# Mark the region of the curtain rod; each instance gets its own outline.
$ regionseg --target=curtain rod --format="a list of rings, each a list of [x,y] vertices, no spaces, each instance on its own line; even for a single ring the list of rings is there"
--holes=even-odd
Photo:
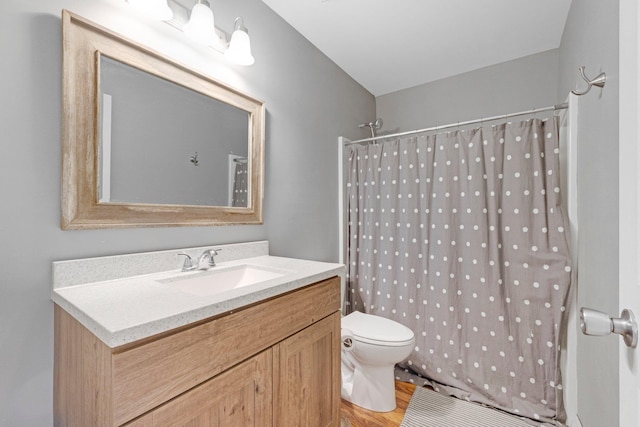
[[[473,124],[496,120],[505,119],[512,117],[537,113],[542,112],[559,110],[568,108],[568,103],[563,103],[547,107],[529,110],[513,113],[461,122],[421,129],[374,137],[371,137],[353,141],[345,142],[344,145],[348,145],[367,142],[372,142],[377,140],[426,132],[432,131],[436,131],[449,128]]]

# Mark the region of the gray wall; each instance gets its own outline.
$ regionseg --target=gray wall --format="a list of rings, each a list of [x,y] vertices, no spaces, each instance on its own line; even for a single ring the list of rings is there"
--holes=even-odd
[[[578,149],[578,184],[579,268],[578,307],[586,306],[613,314],[619,313],[618,304],[618,225],[618,181],[619,55],[619,2],[604,2],[597,0],[581,0],[572,2],[560,49],[560,74],[559,97],[563,97],[571,89],[584,87],[578,74],[578,67],[584,64],[588,76],[593,77],[602,71],[606,72],[608,80],[604,90],[595,88],[589,94],[579,98]],[[619,338],[612,336],[595,339],[578,334],[578,413],[585,427],[618,426],[618,354]]]
[[[557,102],[558,78],[558,50],[551,50],[466,73],[385,95],[376,98],[378,116],[384,120],[383,132],[391,132],[406,131],[515,112],[552,105]]]
[[[242,15],[250,32],[256,65],[246,68],[228,65],[221,56],[211,50],[192,46],[174,29],[162,23],[152,23],[129,13],[128,4],[122,0],[1,0],[0,5],[0,50],[3,55],[0,84],[0,126],[4,150],[0,158],[0,190],[3,200],[0,216],[0,395],[0,426],[46,426],[52,424],[53,311],[50,299],[51,261],[105,255],[268,239],[273,254],[328,261],[337,260],[337,136],[342,135],[353,138],[360,136],[357,124],[375,117],[375,99],[258,0],[219,0],[215,2],[216,23],[230,33],[235,16]],[[265,225],[247,226],[71,231],[60,230],[61,38],[60,10],[66,8],[148,45],[265,101],[267,110]]]

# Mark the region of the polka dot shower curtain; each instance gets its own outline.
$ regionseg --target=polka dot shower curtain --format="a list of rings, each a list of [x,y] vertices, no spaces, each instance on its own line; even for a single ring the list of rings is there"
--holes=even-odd
[[[235,167],[234,181],[233,185],[232,202],[232,207],[247,207],[248,185],[248,166],[246,162],[236,162]]]
[[[562,389],[559,365],[561,331],[571,278],[571,260],[568,245],[568,221],[560,203],[558,125],[556,118],[487,126],[473,130],[397,138],[374,144],[349,146],[348,215],[349,234],[347,311],[357,310],[390,318],[410,327],[416,335],[416,348],[397,372],[402,379],[432,384],[437,390],[482,403],[544,423],[553,424],[564,416],[561,403]]]

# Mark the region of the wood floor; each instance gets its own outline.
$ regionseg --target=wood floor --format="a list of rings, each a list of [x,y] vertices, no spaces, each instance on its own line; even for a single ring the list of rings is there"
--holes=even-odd
[[[395,381],[397,408],[392,412],[382,413],[365,410],[344,400],[341,403],[341,416],[349,419],[352,427],[396,427],[400,425],[403,419],[407,407],[415,389],[415,385],[403,382]]]

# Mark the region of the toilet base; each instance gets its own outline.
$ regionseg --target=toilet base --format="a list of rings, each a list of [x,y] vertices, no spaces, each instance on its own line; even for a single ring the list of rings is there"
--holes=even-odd
[[[394,366],[387,366],[383,367],[375,366],[367,366],[365,370],[356,368],[346,376],[343,373],[342,384],[342,398],[352,403],[365,409],[377,412],[389,412],[395,410],[396,406],[396,401],[394,377]]]

